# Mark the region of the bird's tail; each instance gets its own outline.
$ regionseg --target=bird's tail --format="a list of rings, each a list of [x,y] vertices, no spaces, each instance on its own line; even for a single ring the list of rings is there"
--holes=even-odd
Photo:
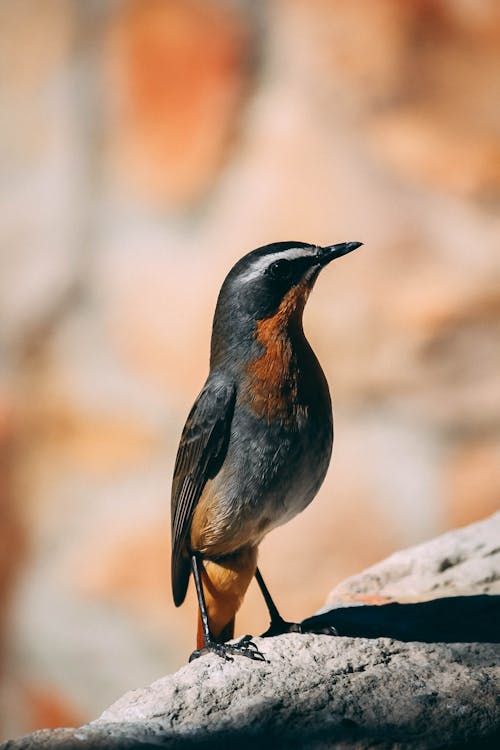
[[[204,562],[201,576],[207,611],[210,632],[217,641],[223,643],[234,637],[235,616],[240,607],[247,589],[255,573],[257,562],[257,548],[245,548],[237,552],[215,561],[208,560]],[[197,636],[197,648],[202,648],[204,644],[202,622],[199,614]]]

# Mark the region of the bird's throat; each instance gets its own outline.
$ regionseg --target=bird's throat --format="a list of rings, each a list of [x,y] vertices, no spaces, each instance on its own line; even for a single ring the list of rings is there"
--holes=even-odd
[[[256,323],[256,339],[262,348],[262,354],[250,362],[247,368],[249,400],[256,415],[270,423],[273,419],[280,418],[284,425],[290,424],[299,417],[306,405],[301,402],[301,381],[305,373],[297,369],[297,362],[308,363],[309,353],[315,358],[303,333],[302,322],[302,315],[309,291],[309,285],[303,284],[293,288],[283,299],[279,307],[273,315]]]

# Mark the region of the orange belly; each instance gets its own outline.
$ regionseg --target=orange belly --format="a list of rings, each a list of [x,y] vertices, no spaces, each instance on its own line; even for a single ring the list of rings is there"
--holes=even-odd
[[[202,564],[202,582],[211,634],[218,640],[224,641],[229,639],[233,636],[234,620],[236,614],[240,607],[248,587],[255,573],[257,562],[257,549],[253,547],[246,547],[218,561],[204,560]],[[198,648],[203,647],[203,633],[199,624],[198,631]]]

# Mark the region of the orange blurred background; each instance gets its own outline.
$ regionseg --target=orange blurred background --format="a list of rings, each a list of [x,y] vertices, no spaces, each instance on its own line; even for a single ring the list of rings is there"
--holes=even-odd
[[[146,683],[183,664],[195,641],[194,593],[179,611],[172,606],[169,576],[169,495],[173,461],[184,419],[206,375],[211,319],[219,287],[231,264],[244,252],[267,242],[295,239],[327,244],[347,240],[365,241],[365,248],[332,265],[322,276],[307,307],[305,327],[331,384],[336,418],[334,458],[326,483],[309,510],[265,539],[260,567],[285,616],[298,619],[314,613],[335,583],[390,553],[486,515],[499,507],[500,483],[500,88],[500,7],[496,0],[277,0],[268,3],[249,0],[22,0],[0,0],[1,273],[0,278],[0,685],[1,737],[90,720],[126,690]],[[237,621],[237,633],[263,631],[268,617],[253,584]]]

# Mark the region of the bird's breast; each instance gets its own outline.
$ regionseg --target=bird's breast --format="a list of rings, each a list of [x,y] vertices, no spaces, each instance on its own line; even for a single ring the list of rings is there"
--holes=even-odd
[[[253,415],[247,407],[236,404],[228,452],[219,474],[208,484],[195,514],[192,541],[195,548],[209,555],[224,555],[246,545],[255,546],[272,529],[285,523],[303,510],[313,499],[320,487],[326,474],[332,450],[332,428],[331,411],[326,409],[323,420],[307,418],[297,429],[289,430],[275,420],[271,425]]]
[[[246,402],[255,415],[269,425],[278,421],[283,428],[293,429],[307,421],[311,412],[330,410],[330,399],[327,383],[319,363],[303,333],[300,321],[284,326],[279,315],[257,322],[256,339],[262,351],[247,363],[240,391],[240,401]]]
[[[193,519],[191,541],[193,548],[213,556],[228,554],[241,546],[257,544],[269,530],[286,522],[304,509],[315,496],[326,474],[331,454],[333,437],[331,403],[327,382],[319,364],[300,327],[290,335],[290,328],[284,329],[280,322],[271,318],[257,324],[258,355],[248,362],[238,382],[236,401],[227,453],[220,471],[206,486]]]

